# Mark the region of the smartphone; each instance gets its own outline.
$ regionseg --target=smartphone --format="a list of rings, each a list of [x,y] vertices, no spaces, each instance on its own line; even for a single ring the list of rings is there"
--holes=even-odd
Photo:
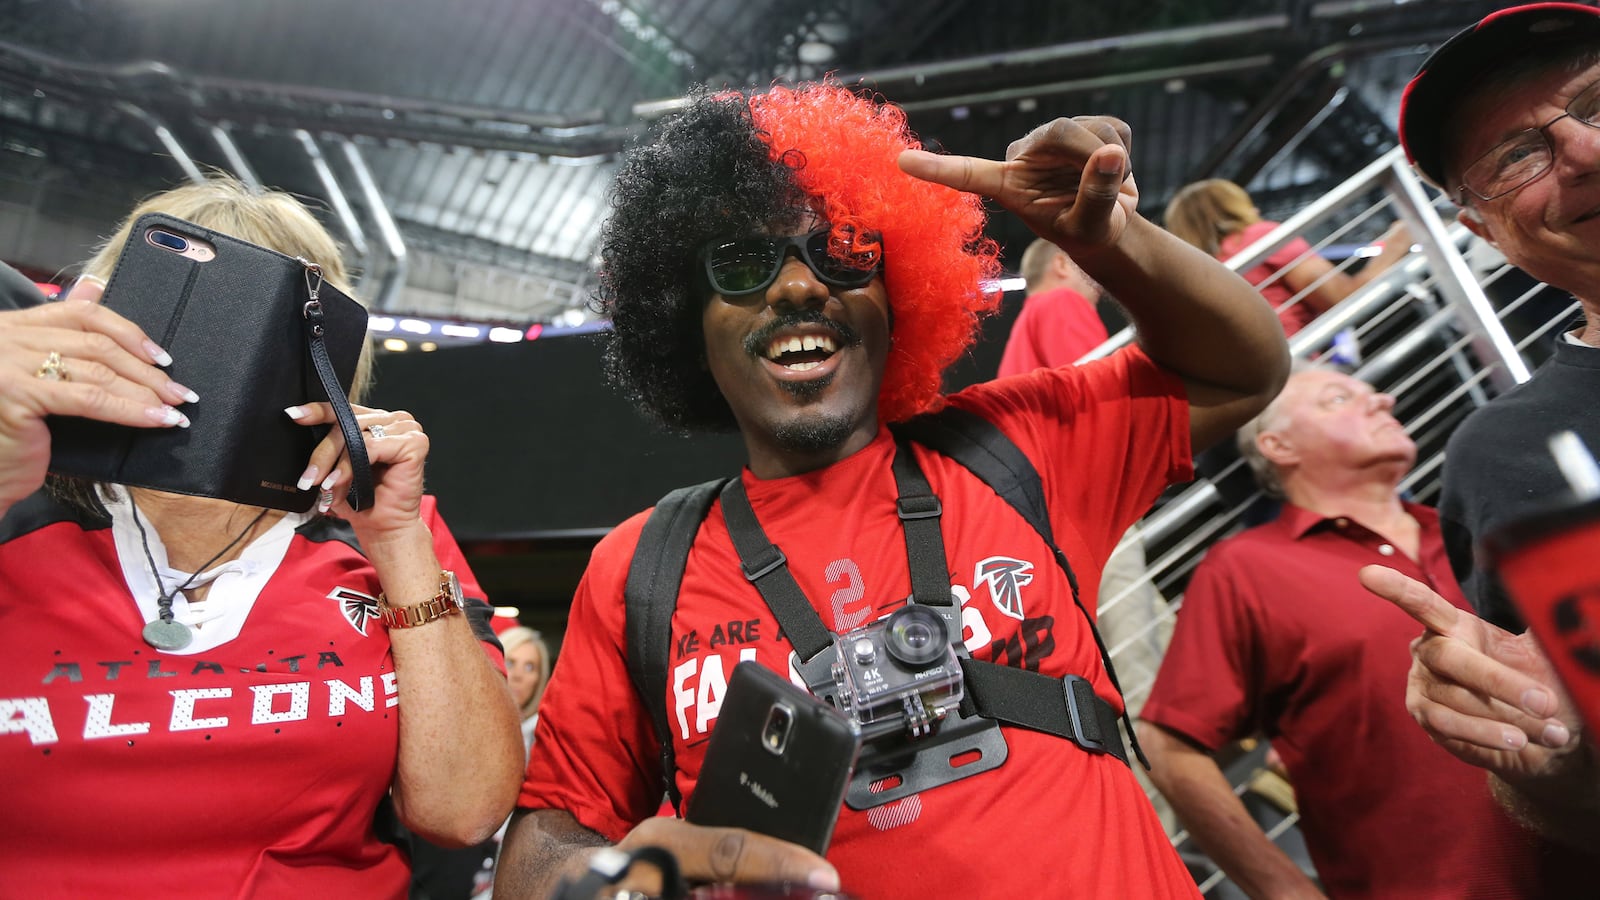
[[[168,215],[151,213],[137,219],[104,292],[102,303],[130,320],[172,354],[170,377],[194,390],[202,400],[184,407],[192,428],[142,429],[71,417],[51,416],[52,472],[95,480],[223,499],[254,506],[303,511],[315,503],[316,491],[299,491],[296,481],[327,426],[301,427],[282,412],[285,407],[329,398],[311,360],[304,309],[313,282],[304,261]],[[340,386],[349,390],[366,337],[366,310],[329,284],[318,288],[325,326],[323,342]]]
[[[862,743],[854,721],[775,672],[751,660],[736,665],[709,741],[699,778],[687,805],[685,818],[694,824],[744,828],[810,848],[820,855],[826,852]]]

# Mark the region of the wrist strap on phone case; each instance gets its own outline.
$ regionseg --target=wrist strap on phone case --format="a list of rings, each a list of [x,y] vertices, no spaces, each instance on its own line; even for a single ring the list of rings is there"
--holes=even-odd
[[[324,341],[325,321],[319,296],[322,280],[321,267],[313,263],[305,263],[308,299],[303,308],[308,346],[314,367],[333,408],[351,465],[352,482],[347,494],[347,502],[353,510],[360,511],[373,504],[373,486],[370,465],[360,427],[334,369]]]

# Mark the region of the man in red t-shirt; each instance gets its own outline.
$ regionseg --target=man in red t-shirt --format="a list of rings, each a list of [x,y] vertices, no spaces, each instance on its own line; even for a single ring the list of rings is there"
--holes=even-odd
[[[1024,250],[1020,267],[1026,286],[1026,298],[1009,334],[998,370],[998,377],[1029,372],[1037,368],[1072,365],[1108,339],[1108,333],[1097,312],[1097,306],[1103,296],[1103,288],[1091,278],[1059,247],[1040,237]]]
[[[1415,461],[1415,444],[1390,412],[1394,399],[1336,370],[1311,369],[1294,374],[1278,400],[1239,433],[1240,448],[1267,492],[1286,501],[1279,519],[1216,544],[1194,573],[1155,687],[1140,714],[1153,777],[1197,842],[1251,897],[1321,896],[1317,887],[1260,831],[1211,756],[1233,740],[1260,734],[1269,738],[1287,766],[1299,802],[1301,827],[1326,895],[1339,898],[1571,897],[1552,859],[1537,857],[1529,837],[1504,816],[1490,797],[1484,775],[1426,739],[1405,710],[1405,686],[1415,625],[1404,613],[1364,590],[1356,578],[1362,566],[1380,562],[1428,584],[1460,609],[1468,607],[1449,569],[1435,512],[1399,498],[1395,490]]]
[[[1088,367],[1041,370],[963,391],[947,401],[993,422],[1033,463],[1057,543],[1083,581],[1086,611],[1112,545],[1169,482],[1191,477],[1190,447],[1218,439],[1267,402],[1286,372],[1286,346],[1271,310],[1243,280],[1137,215],[1123,123],[1100,118],[1055,121],[1014,144],[1007,162],[937,156],[916,149],[899,109],[827,83],[755,94],[702,93],[620,166],[602,246],[600,298],[612,321],[607,364],[642,408],[677,428],[738,428],[749,463],[725,499],[737,511],[741,495],[822,628],[839,635],[902,608],[911,584],[887,424],[942,405],[940,374],[972,341],[977,318],[995,303],[981,286],[998,273],[996,245],[982,238],[983,194],[1077,256],[1120,298],[1140,327],[1141,345]],[[756,833],[655,816],[666,778],[692,798],[733,667],[744,660],[789,672],[795,651],[741,565],[720,500],[697,526],[672,615],[662,694],[643,699],[629,677],[624,585],[645,516],[629,519],[598,545],[573,604],[568,631],[542,707],[526,782],[500,857],[495,896],[546,898],[559,876],[583,873],[601,846],[668,848],[690,879],[735,882],[786,880],[871,898],[1066,896],[1195,897],[1197,890],[1124,762],[1040,730],[1002,725],[1007,754],[998,767],[863,810],[843,809],[826,856]],[[1008,504],[957,462],[914,444],[910,452],[942,505],[943,566],[971,658],[1049,676],[1081,675],[1113,710],[1120,707],[1089,627],[1047,545]],[[647,702],[664,704],[664,734],[656,735]],[[674,769],[663,774],[660,738],[672,742]]]

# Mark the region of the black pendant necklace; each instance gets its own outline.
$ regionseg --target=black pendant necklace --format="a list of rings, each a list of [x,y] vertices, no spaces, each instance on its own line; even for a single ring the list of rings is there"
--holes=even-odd
[[[146,624],[140,633],[146,643],[159,650],[173,652],[187,647],[194,639],[191,627],[175,620],[172,608],[176,596],[193,585],[194,581],[240,542],[265,517],[267,510],[263,508],[239,534],[209,560],[203,564],[181,584],[169,592],[165,589],[132,493],[130,490],[128,496],[135,524],[140,536],[143,549],[158,591],[158,618]]]

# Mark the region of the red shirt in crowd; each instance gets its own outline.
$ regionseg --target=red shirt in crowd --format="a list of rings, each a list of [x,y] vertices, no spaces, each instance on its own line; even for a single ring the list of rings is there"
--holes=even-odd
[[[1240,275],[1255,287],[1277,312],[1287,336],[1292,336],[1316,318],[1318,312],[1303,300],[1287,307],[1282,306],[1296,293],[1280,276],[1272,277],[1312,252],[1310,244],[1302,238],[1296,237],[1277,250],[1259,265]],[[1225,261],[1277,228],[1280,223],[1268,221],[1260,221],[1222,239],[1219,245],[1218,259]]]
[[[1383,537],[1346,518],[1328,518],[1288,504],[1278,519],[1220,542],[1210,550],[1190,580],[1171,644],[1141,718],[1186,736],[1212,752],[1238,739],[1264,734],[1283,758],[1296,792],[1305,840],[1326,892],[1333,898],[1525,898],[1565,896],[1552,860],[1540,860],[1529,837],[1505,817],[1488,793],[1486,773],[1455,758],[1425,735],[1404,707],[1410,643],[1421,631],[1412,618],[1359,585],[1356,572],[1366,564],[1383,564],[1423,582],[1460,608],[1470,609],[1453,578],[1433,509],[1408,503],[1405,508],[1421,525],[1421,560],[1413,561]]]
[[[1061,287],[1037,292],[1026,298],[1009,335],[998,370],[999,377],[1029,372],[1037,368],[1071,365],[1108,339],[1108,333],[1096,310],[1094,303],[1073,289]]]

